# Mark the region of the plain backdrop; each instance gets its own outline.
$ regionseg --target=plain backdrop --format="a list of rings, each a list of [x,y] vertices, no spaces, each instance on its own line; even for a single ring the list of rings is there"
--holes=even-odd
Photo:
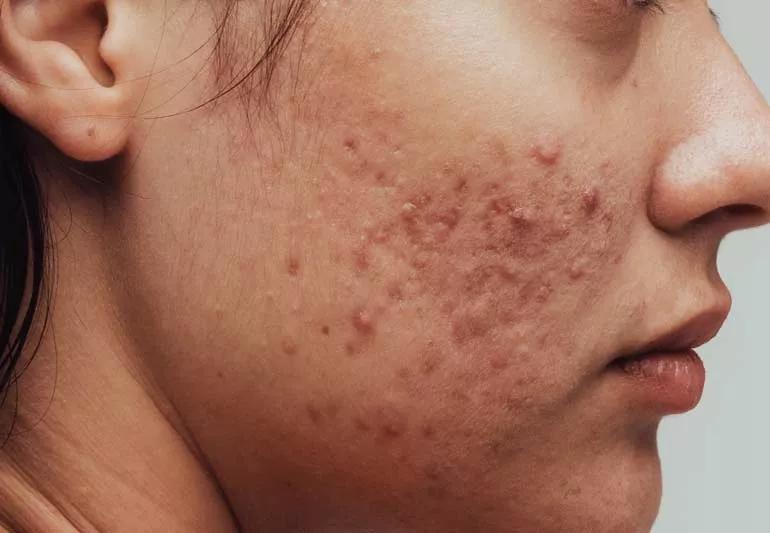
[[[708,380],[702,403],[693,413],[664,420],[660,442],[664,481],[664,494],[661,512],[653,533],[770,533],[770,229],[758,229],[729,236],[722,247],[719,260],[720,270],[734,297],[733,312],[718,338],[700,351],[706,363]],[[766,97],[770,99],[770,0],[711,0],[712,8],[719,14],[723,32]],[[767,178],[770,190],[770,173]]]

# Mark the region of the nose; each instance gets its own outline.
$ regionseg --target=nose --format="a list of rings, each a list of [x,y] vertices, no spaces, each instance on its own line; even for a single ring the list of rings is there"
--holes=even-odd
[[[667,150],[654,172],[648,206],[650,219],[655,226],[670,233],[680,232],[692,224],[715,221],[721,233],[763,224],[770,221],[770,108],[733,53],[724,44],[710,64],[697,69],[701,74],[688,104],[688,131]]]

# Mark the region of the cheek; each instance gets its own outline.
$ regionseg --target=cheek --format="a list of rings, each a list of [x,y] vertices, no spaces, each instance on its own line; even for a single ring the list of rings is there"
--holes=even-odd
[[[558,135],[538,135],[521,145],[501,137],[446,144],[438,156],[433,149],[398,137],[403,117],[397,115],[372,117],[383,129],[352,128],[336,136],[325,149],[325,172],[317,200],[330,232],[325,240],[337,266],[334,275],[347,325],[337,353],[352,359],[373,358],[386,367],[398,386],[408,391],[425,390],[428,380],[439,380],[450,398],[465,400],[469,395],[496,396],[503,408],[512,409],[511,378],[519,382],[515,390],[523,397],[532,397],[543,385],[555,355],[568,356],[565,339],[574,339],[574,315],[589,292],[596,289],[622,253],[608,164],[582,169],[570,168],[570,148]]]

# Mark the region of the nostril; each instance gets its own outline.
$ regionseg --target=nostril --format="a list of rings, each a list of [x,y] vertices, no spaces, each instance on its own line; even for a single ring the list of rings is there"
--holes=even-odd
[[[728,222],[732,225],[739,227],[743,226],[748,227],[764,223],[767,217],[767,212],[760,207],[750,204],[732,204],[712,211],[700,217],[693,221],[695,225],[708,225],[720,222]]]
[[[764,216],[764,210],[758,206],[747,204],[736,204],[734,205],[727,206],[722,209],[729,215],[736,217],[747,217]]]

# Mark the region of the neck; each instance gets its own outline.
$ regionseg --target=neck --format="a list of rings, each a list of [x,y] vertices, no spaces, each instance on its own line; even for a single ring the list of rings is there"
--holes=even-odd
[[[142,363],[140,344],[136,342],[116,296],[122,292],[113,285],[120,276],[110,275],[103,248],[110,238],[93,214],[99,212],[98,198],[67,194],[68,204],[59,210],[53,197],[51,214],[56,256],[56,282],[49,323],[39,351],[11,391],[0,415],[3,429],[16,410],[12,434],[0,451],[0,525],[12,531],[119,530],[146,530],[151,519],[153,531],[234,531],[237,527],[216,480],[175,409]]]

